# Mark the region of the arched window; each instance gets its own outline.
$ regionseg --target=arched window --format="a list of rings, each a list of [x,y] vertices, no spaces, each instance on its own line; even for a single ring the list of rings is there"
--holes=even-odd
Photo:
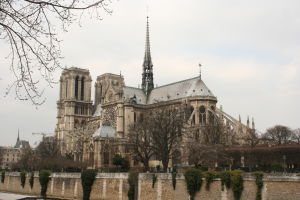
[[[102,164],[106,165],[109,165],[109,152],[108,151],[104,151],[104,156],[103,154],[104,159],[104,163]]]
[[[85,82],[85,78],[83,77],[81,81],[81,100],[84,100],[84,92]]]
[[[206,110],[205,106],[200,106],[199,110],[200,112],[200,116],[199,117],[201,126],[202,124],[203,126],[206,122]]]
[[[134,122],[136,122],[136,112],[134,112]]]
[[[76,76],[75,81],[75,98],[78,99],[78,90],[79,78],[80,77]]]
[[[68,80],[66,80],[65,87],[66,85],[65,90],[66,90],[65,92],[65,96],[67,99],[68,95]]]

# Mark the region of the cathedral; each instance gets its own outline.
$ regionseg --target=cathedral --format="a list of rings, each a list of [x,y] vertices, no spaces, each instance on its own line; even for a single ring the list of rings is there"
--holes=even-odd
[[[208,122],[210,114],[220,117],[226,126],[236,137],[239,144],[243,143],[243,137],[249,133],[249,130],[255,130],[253,119],[251,128],[249,118],[246,125],[226,113],[216,105],[218,101],[216,97],[203,81],[200,74],[199,76],[157,87],[154,87],[153,74],[153,67],[150,49],[149,28],[148,18],[147,17],[145,54],[144,54],[142,79],[141,88],[127,86],[122,75],[107,73],[98,76],[94,84],[95,89],[94,102],[91,98],[91,93],[92,81],[89,70],[73,67],[63,70],[60,79],[60,86],[59,99],[57,102],[57,123],[55,131],[56,137],[60,144],[62,153],[71,153],[75,160],[84,161],[88,162],[90,167],[97,168],[107,167],[112,165],[112,159],[116,153],[130,159],[130,165],[136,165],[131,158],[127,140],[130,129],[129,126],[137,121],[143,114],[144,110],[154,109],[162,105],[187,105],[192,107],[188,121],[191,126],[205,126]]]

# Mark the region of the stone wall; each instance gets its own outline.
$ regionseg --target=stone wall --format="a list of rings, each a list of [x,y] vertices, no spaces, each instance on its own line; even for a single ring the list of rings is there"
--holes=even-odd
[[[138,200],[188,200],[189,196],[186,190],[186,186],[183,174],[177,174],[176,181],[176,188],[174,191],[172,184],[172,179],[171,174],[156,174],[157,180],[152,189],[152,174],[139,174],[138,187]],[[300,176],[293,175],[289,176],[277,175],[266,175],[264,178],[264,186],[262,192],[262,200],[300,200]],[[128,182],[127,183],[128,173],[98,173],[92,189],[91,198],[92,200],[96,199],[119,200],[127,200]],[[47,196],[60,197],[70,199],[82,199],[82,189],[80,175],[79,173],[53,173],[50,181],[48,185]],[[0,184],[0,191],[34,195],[39,195],[40,191],[40,186],[37,173],[35,175],[33,188],[31,189],[29,185],[29,177],[26,178],[26,183],[24,188],[21,187],[19,173],[6,173],[5,182]],[[200,192],[197,193],[195,200],[234,200],[232,189],[221,191],[221,182],[218,178],[211,184],[209,192],[205,189],[205,179],[203,182]],[[255,200],[256,194],[256,186],[254,177],[250,175],[244,175],[244,188],[241,200]]]

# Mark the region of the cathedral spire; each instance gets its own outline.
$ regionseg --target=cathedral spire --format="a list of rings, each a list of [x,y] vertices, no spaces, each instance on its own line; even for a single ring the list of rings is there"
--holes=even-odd
[[[18,134],[17,141],[18,143],[20,139],[19,136],[19,130],[18,128]]]
[[[147,16],[146,36],[145,52],[143,64],[142,84],[142,88],[145,94],[148,95],[154,87],[153,78],[153,66],[151,58],[150,46],[149,31],[149,23],[148,19],[149,17]]]

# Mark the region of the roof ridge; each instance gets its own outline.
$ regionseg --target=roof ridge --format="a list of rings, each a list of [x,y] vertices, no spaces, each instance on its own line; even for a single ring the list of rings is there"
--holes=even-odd
[[[167,86],[172,85],[179,83],[180,83],[188,81],[199,78],[199,76],[198,76],[191,78],[179,81],[167,84],[157,87],[156,87],[152,90],[156,90],[155,89]],[[201,78],[200,80],[204,83]]]
[[[129,88],[141,90],[143,89],[131,86],[123,86],[123,88]]]

